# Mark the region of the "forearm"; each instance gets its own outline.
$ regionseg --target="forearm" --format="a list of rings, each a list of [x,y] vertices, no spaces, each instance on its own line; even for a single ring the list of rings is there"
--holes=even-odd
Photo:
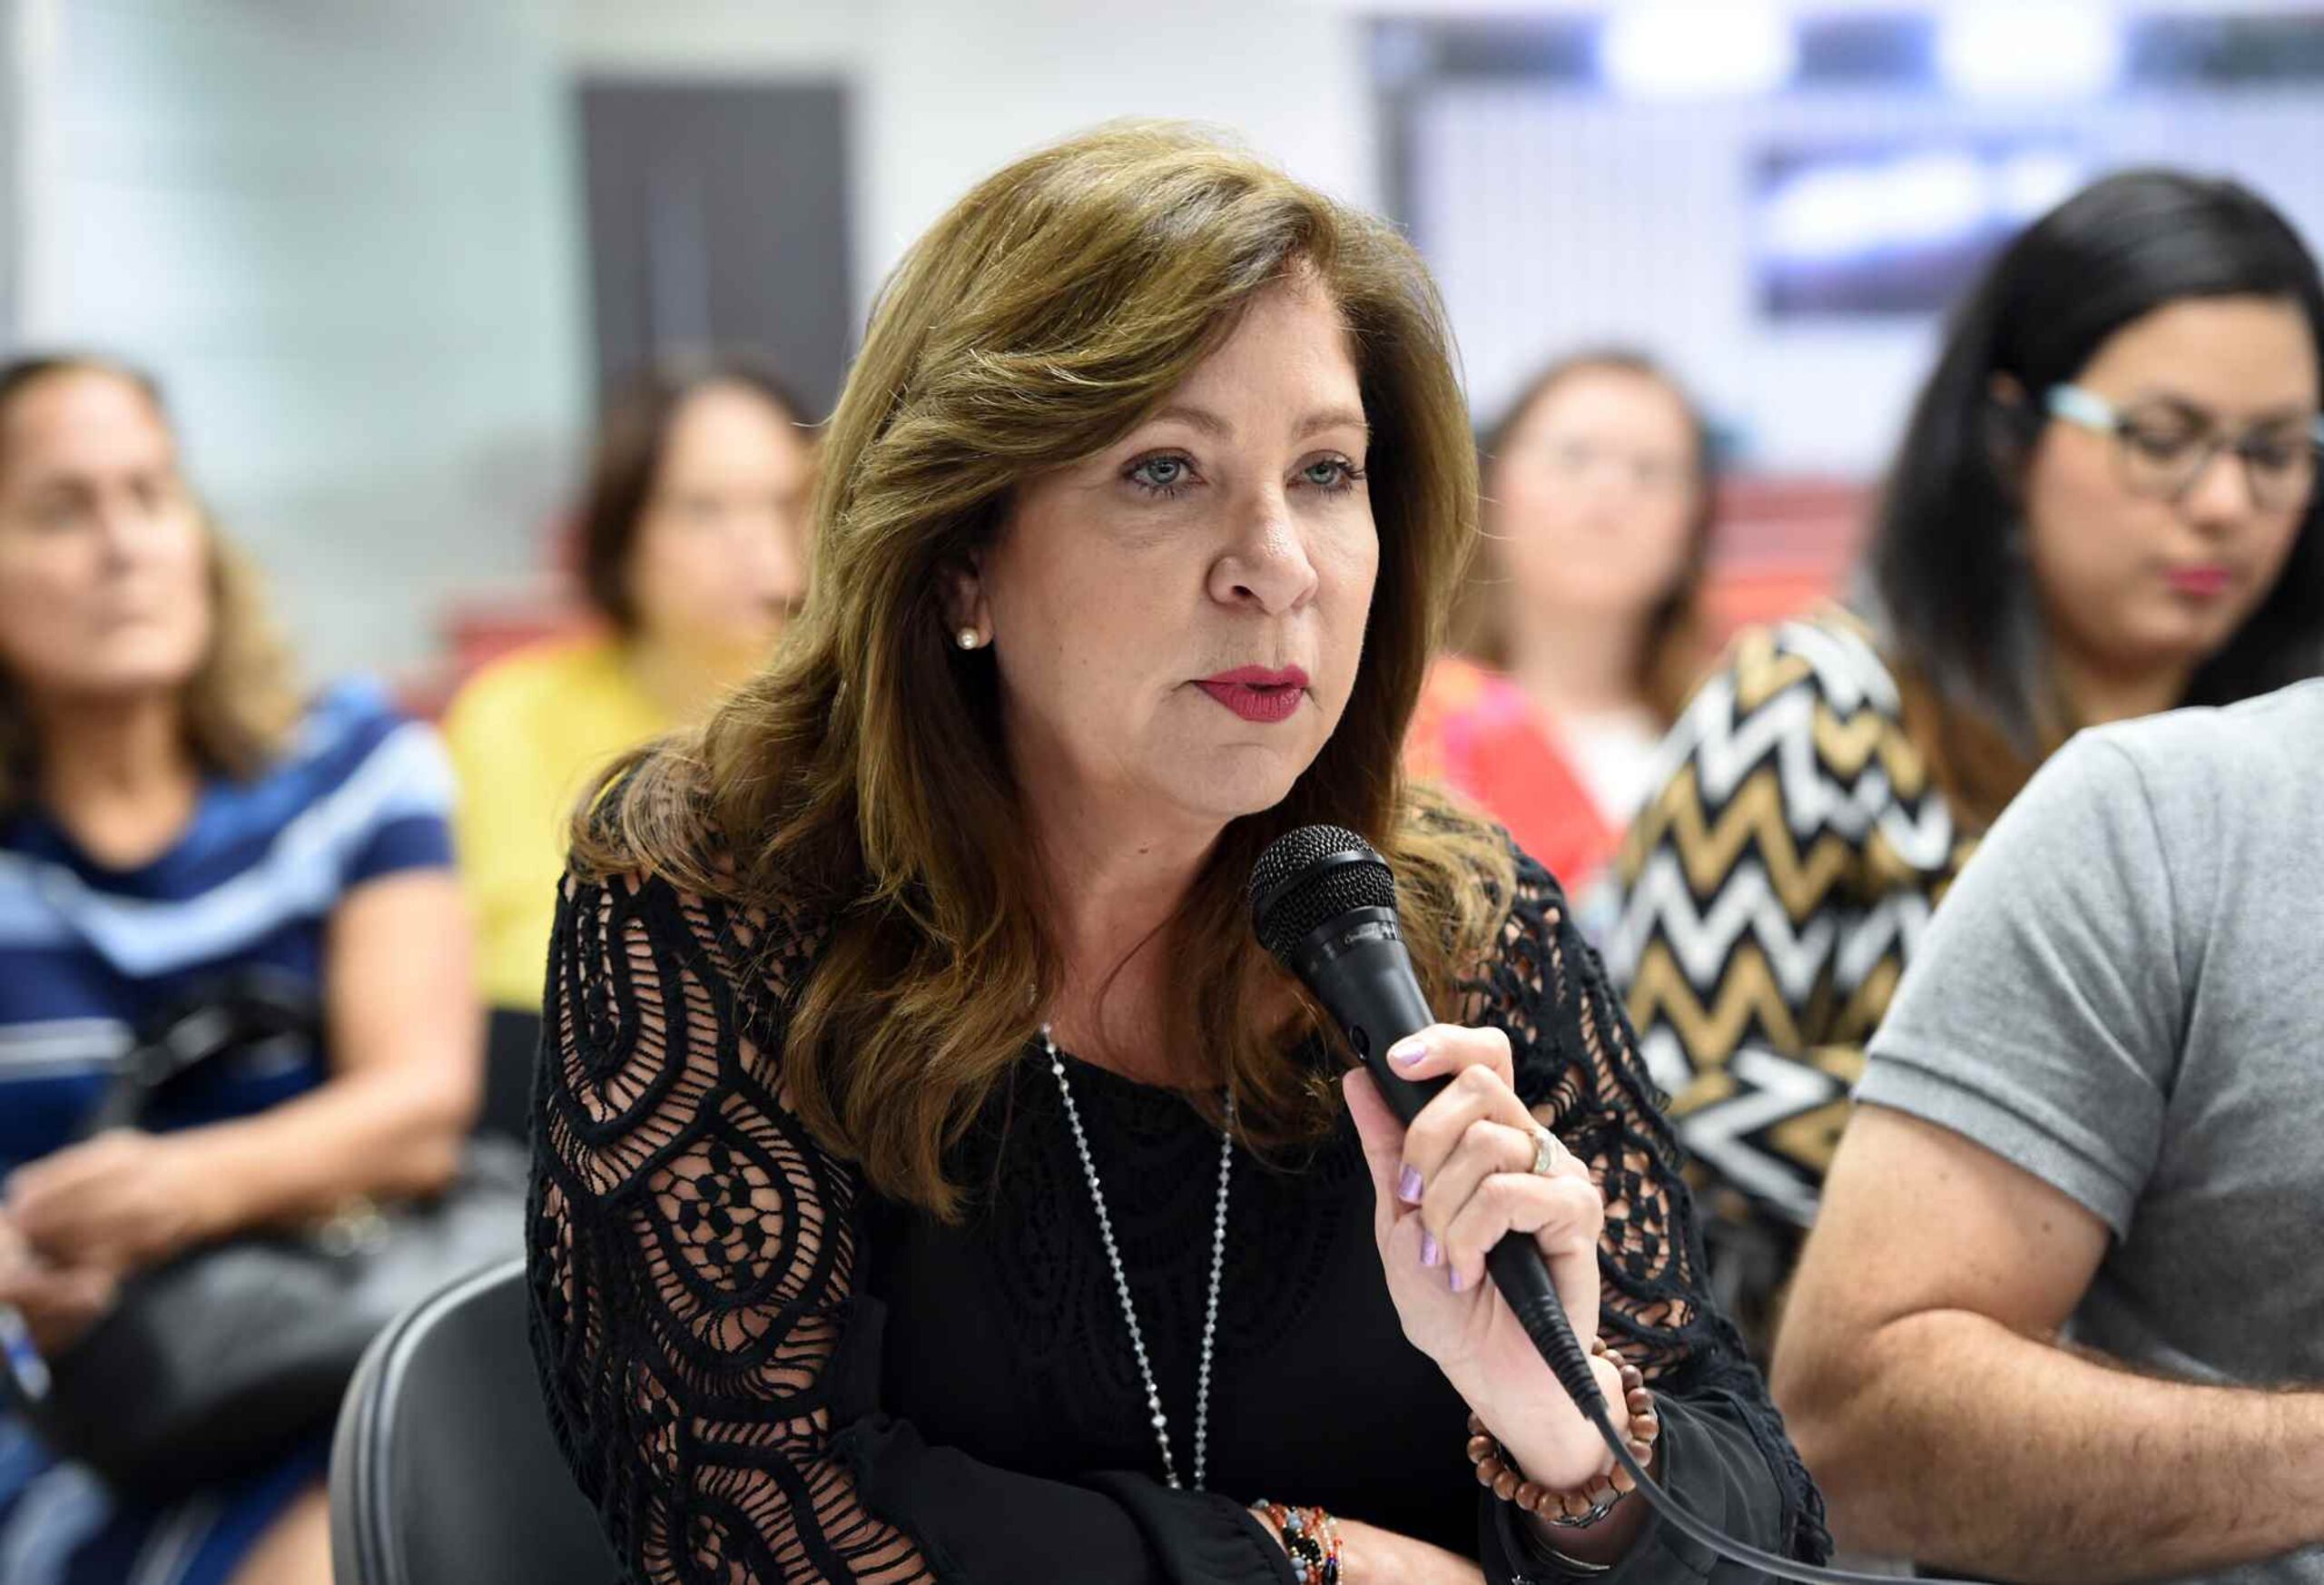
[[[204,1235],[215,1238],[250,1228],[325,1216],[358,1196],[397,1198],[436,1192],[451,1181],[474,1108],[474,1086],[431,1067],[408,1072],[390,1068],[342,1074],[309,1094],[248,1117],[187,1131],[175,1138],[201,1160],[197,1179],[207,1186]]]
[[[2166,1578],[2270,1558],[2324,1538],[2324,1394],[2205,1386],[2147,1378],[2010,1331],[1984,1315],[1938,1310],[1892,1321],[1858,1344],[1828,1344],[1817,1352],[1861,1362],[1845,1373],[1783,1393],[1796,1436],[1827,1494],[1843,1543],[1940,1565],[2025,1580]]]

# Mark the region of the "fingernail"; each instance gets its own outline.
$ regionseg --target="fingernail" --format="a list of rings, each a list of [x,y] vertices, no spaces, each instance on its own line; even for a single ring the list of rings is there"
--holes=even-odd
[[[1433,1267],[1441,1264],[1443,1258],[1441,1246],[1433,1235],[1424,1231],[1420,1254],[1420,1264],[1425,1267]]]
[[[1419,1036],[1410,1036],[1397,1042],[1387,1050],[1386,1056],[1393,1064],[1401,1067],[1411,1067],[1427,1054],[1428,1048],[1425,1041]]]
[[[1407,1165],[1403,1167],[1398,1185],[1398,1196],[1405,1204],[1417,1206],[1422,1202],[1424,1186],[1421,1176],[1416,1170]]]
[[[1456,1294],[1463,1292],[1464,1283],[1461,1272],[1457,1267],[1452,1267],[1449,1273],[1449,1281],[1451,1291]]]

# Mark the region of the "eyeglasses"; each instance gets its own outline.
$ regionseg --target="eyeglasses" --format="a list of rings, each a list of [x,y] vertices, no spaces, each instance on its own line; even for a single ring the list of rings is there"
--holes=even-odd
[[[2050,389],[2043,402],[2051,416],[2110,439],[2122,483],[2132,494],[2177,501],[2191,490],[2221,451],[2230,452],[2240,460],[2252,503],[2260,510],[2279,511],[2304,507],[2315,490],[2324,448],[2324,417],[2274,423],[2230,438],[2208,417],[2168,402],[2149,410],[2126,412],[2095,394],[2072,384]]]

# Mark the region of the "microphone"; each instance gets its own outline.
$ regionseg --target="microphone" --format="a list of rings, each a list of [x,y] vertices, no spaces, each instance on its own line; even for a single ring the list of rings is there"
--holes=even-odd
[[[1356,832],[1326,823],[1291,830],[1270,843],[1254,865],[1248,891],[1255,933],[1263,946],[1313,994],[1335,1023],[1400,1119],[1408,1125],[1449,1080],[1440,1078],[1413,1082],[1394,1072],[1384,1054],[1397,1040],[1435,1022],[1413,970],[1396,912],[1394,874],[1384,859]],[[1638,1462],[1613,1422],[1537,1246],[1529,1236],[1510,1234],[1488,1253],[1487,1265],[1496,1286],[1574,1404],[1594,1426],[1642,1494],[1676,1529],[1729,1560],[1804,1585],[1895,1585],[1889,1577],[1795,1562],[1725,1536],[1659,1486]]]
[[[1395,879],[1385,861],[1354,832],[1318,823],[1293,830],[1270,843],[1254,866],[1249,889],[1254,929],[1262,945],[1321,1001],[1400,1119],[1408,1126],[1450,1079],[1411,1080],[1395,1072],[1384,1055],[1396,1041],[1437,1021],[1428,1007],[1404,943],[1395,906]],[[1604,1400],[1537,1246],[1529,1236],[1511,1234],[1488,1252],[1486,1266],[1500,1292],[1571,1399],[1585,1415],[1604,1416]]]

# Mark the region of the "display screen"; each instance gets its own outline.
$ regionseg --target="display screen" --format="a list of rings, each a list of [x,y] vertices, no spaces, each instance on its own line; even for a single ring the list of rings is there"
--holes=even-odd
[[[1949,309],[1984,262],[2015,232],[2081,186],[2089,173],[2079,152],[2063,139],[2027,139],[2000,143],[1943,143],[1877,148],[1771,149],[1759,160],[1753,196],[1754,265],[1760,310],[1774,319],[1930,315]]]

